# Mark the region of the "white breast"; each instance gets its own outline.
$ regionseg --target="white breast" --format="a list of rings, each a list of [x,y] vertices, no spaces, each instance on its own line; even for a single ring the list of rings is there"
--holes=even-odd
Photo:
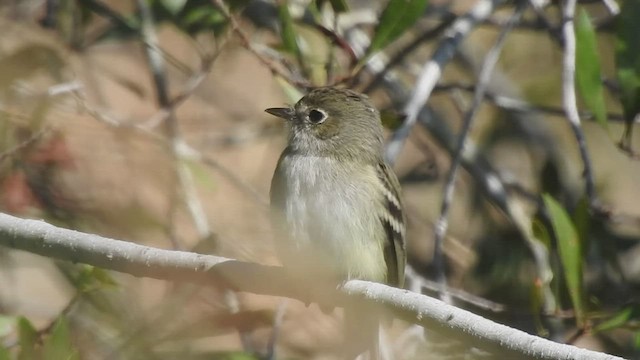
[[[285,264],[312,271],[327,272],[342,279],[354,278],[378,281],[384,281],[386,274],[386,267],[382,250],[385,235],[377,211],[382,200],[376,170],[373,166],[338,163],[331,158],[291,155],[282,160],[283,169],[288,169],[284,175],[288,184],[284,212],[288,229],[291,236],[283,260]]]

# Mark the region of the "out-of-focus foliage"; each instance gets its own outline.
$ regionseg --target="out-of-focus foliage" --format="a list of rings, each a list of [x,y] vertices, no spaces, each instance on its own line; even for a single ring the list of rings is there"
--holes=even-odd
[[[583,255],[584,253],[582,243],[583,240],[579,238],[578,233],[570,217],[560,204],[546,193],[543,197],[544,203],[549,215],[552,225],[553,234],[557,244],[563,271],[563,274],[575,313],[578,326],[582,326],[585,320],[585,316],[583,282]]]
[[[69,325],[65,317],[59,317],[53,325],[50,335],[46,337],[43,345],[43,349],[42,353],[43,359],[64,359],[73,360],[80,359],[77,351],[71,341]]]
[[[171,109],[158,109],[151,75],[158,76],[144,55],[140,13],[135,1],[43,1],[25,16],[24,27],[42,25],[45,39],[16,45],[0,46],[0,211],[49,220],[57,225],[155,244],[271,263],[265,202],[270,176],[283,143],[282,123],[267,121],[262,108],[295,103],[310,86],[333,85],[363,89],[379,77],[368,94],[381,111],[383,124],[393,132],[405,121],[402,111],[418,75],[444,38],[477,2],[409,0],[370,1],[148,0],[165,65]],[[599,4],[582,4],[575,16],[576,51],[576,87],[581,96],[583,125],[596,169],[598,190],[610,213],[589,207],[582,190],[582,160],[575,156],[575,138],[566,129],[564,110],[559,105],[562,41],[557,35],[561,2],[551,2],[538,12],[528,8],[510,38],[477,119],[458,182],[445,249],[449,285],[497,303],[493,311],[480,306],[486,317],[558,340],[571,333],[584,334],[586,344],[631,358],[640,356],[637,256],[640,234],[636,184],[638,163],[612,149],[609,134],[620,133],[621,118],[625,119],[624,146],[631,151],[634,120],[640,108],[640,1],[622,1],[620,15],[611,15]],[[273,301],[219,289],[205,289],[179,284],[150,284],[86,265],[49,262],[48,272],[66,297],[54,315],[5,303],[0,286],[0,360],[107,358],[140,359],[259,359],[280,348],[274,358],[305,358],[330,353],[337,343],[321,343],[326,322],[301,311],[288,311],[279,326]],[[410,263],[421,276],[432,277],[431,236],[461,119],[471,101],[481,57],[492,46],[514,4],[508,1],[470,32],[443,73],[408,141],[397,169],[403,184],[410,227]],[[0,275],[24,272],[12,252],[0,252]],[[166,139],[164,129],[170,115],[175,116],[180,139]],[[236,21],[232,21],[217,4],[222,2]],[[178,155],[168,153],[169,143],[179,148]],[[318,330],[306,340],[298,332]],[[297,327],[285,322],[302,317]],[[179,147],[186,143],[202,153]],[[7,6],[11,17],[19,7]],[[498,196],[489,190],[504,189]]]
[[[578,89],[584,100],[586,105],[601,125],[606,128],[607,124],[607,119],[605,102],[604,97],[601,70],[596,35],[587,12],[581,8],[577,17],[575,25],[576,31],[576,80]]]
[[[640,15],[640,2],[636,1],[624,1],[622,5],[620,14],[617,19],[616,38],[616,59],[617,77],[620,89],[620,97],[627,126],[625,133],[626,146],[630,146],[631,136],[634,120],[637,115],[640,111],[640,38],[638,35],[640,32],[640,24],[637,20]]]
[[[390,0],[381,15],[380,20],[376,28],[369,47],[367,51],[368,56],[383,49],[392,42],[409,29],[417,20],[421,18],[428,3],[428,0]]]

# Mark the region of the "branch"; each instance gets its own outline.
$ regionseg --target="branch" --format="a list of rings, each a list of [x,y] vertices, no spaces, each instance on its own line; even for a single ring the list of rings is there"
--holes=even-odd
[[[576,5],[576,0],[568,0],[563,8],[563,20],[562,31],[564,43],[562,87],[563,97],[562,102],[568,120],[577,142],[584,167],[585,188],[586,196],[592,209],[599,207],[595,186],[594,177],[590,158],[588,152],[585,137],[581,127],[581,123],[577,105],[575,86],[575,69],[576,43],[573,19]]]
[[[229,286],[242,291],[254,293],[305,299],[281,267],[267,266],[219,257],[180,251],[163,250],[56,227],[42,221],[22,219],[0,213],[0,245],[66,261],[83,263],[140,277],[149,277],[158,279],[196,283],[208,286]],[[350,299],[362,299],[384,304],[398,317],[454,338],[470,346],[507,356],[526,357],[536,359],[622,359],[617,357],[554,342],[528,334],[491,321],[424,295],[379,284],[356,280],[348,281],[339,291],[328,291],[321,301],[338,305],[343,304]]]
[[[446,179],[440,211],[440,215],[434,227],[434,249],[433,262],[436,269],[436,277],[443,289],[446,284],[446,278],[443,248],[444,237],[448,228],[448,216],[450,207],[453,200],[455,181],[457,177],[457,172],[461,165],[463,157],[463,153],[468,145],[468,137],[477,113],[481,105],[494,69],[507,36],[515,24],[517,23],[525,9],[524,2],[520,2],[506,26],[502,30],[495,44],[489,51],[486,56],[480,72],[472,105],[465,115],[462,128],[460,132],[458,142],[454,151],[451,167]],[[450,298],[442,290],[439,297],[450,302]]]
[[[386,159],[393,165],[418,118],[419,113],[424,106],[437,82],[440,78],[444,67],[452,58],[460,44],[475,27],[479,23],[485,20],[503,0],[479,0],[469,12],[455,21],[445,35],[443,40],[429,61],[425,63],[418,77],[410,98],[403,109],[406,119],[401,127],[395,132],[387,145],[385,155]]]

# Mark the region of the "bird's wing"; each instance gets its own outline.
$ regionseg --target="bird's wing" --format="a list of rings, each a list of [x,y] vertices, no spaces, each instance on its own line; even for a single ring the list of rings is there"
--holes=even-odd
[[[404,285],[404,276],[406,261],[406,242],[405,244],[406,223],[400,195],[400,184],[393,170],[386,163],[381,162],[378,167],[378,176],[382,182],[384,187],[384,202],[386,210],[381,216],[381,220],[386,233],[386,240],[384,248],[384,256],[388,271],[387,276],[387,283],[394,286],[401,287]]]

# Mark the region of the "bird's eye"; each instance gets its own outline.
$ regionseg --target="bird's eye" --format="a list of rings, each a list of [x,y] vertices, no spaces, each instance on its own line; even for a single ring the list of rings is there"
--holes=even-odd
[[[309,111],[308,118],[310,122],[317,124],[321,123],[325,121],[327,117],[326,113],[321,110],[313,109]]]

